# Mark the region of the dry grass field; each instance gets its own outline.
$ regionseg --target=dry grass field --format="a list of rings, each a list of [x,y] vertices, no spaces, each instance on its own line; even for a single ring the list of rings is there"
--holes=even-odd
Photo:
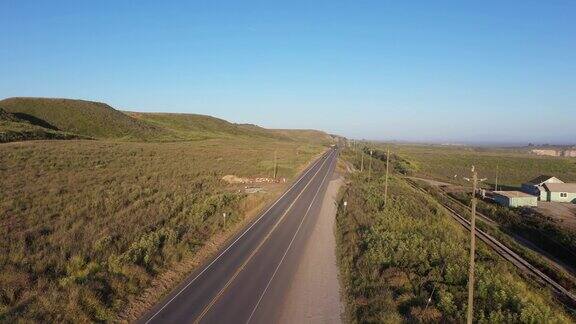
[[[553,175],[567,182],[576,182],[576,158],[538,156],[530,154],[526,150],[518,149],[484,148],[462,146],[416,145],[391,145],[390,150],[413,162],[416,166],[415,173],[421,176],[434,178],[439,180],[463,184],[460,178],[470,176],[470,166],[475,164],[480,177],[489,179],[485,182],[491,186],[495,181],[497,165],[498,170],[499,185],[510,186],[519,186],[537,176],[542,175]],[[459,175],[455,180],[454,175]]]
[[[0,321],[12,322],[18,319],[55,322],[111,320],[126,304],[129,299],[143,291],[155,277],[173,265],[197,252],[210,237],[223,230],[222,212],[228,213],[227,228],[242,219],[251,205],[272,198],[267,195],[252,197],[222,181],[222,176],[230,174],[246,177],[271,177],[273,167],[273,151],[277,149],[279,165],[278,176],[290,179],[323,148],[290,142],[218,139],[194,142],[150,143],[91,141],[36,141],[0,144],[0,237]]]
[[[0,280],[0,322],[70,322],[113,321],[145,291],[149,293],[153,284],[167,273],[190,263],[211,239],[231,230],[249,214],[268,203],[316,156],[325,149],[332,137],[320,132],[296,131],[278,132],[250,125],[240,125],[207,116],[178,114],[150,114],[122,113],[104,104],[62,99],[17,98],[2,101],[4,127],[0,131],[10,141],[26,139],[30,141],[0,143]],[[277,176],[288,181],[275,184],[255,184],[265,190],[247,194],[242,184],[229,184],[221,179],[226,175],[248,178],[273,177],[275,151],[278,163]],[[33,141],[36,137],[24,132],[30,128],[49,134],[68,134],[61,139],[89,136],[93,139]],[[228,215],[225,223],[222,218],[224,211]]]

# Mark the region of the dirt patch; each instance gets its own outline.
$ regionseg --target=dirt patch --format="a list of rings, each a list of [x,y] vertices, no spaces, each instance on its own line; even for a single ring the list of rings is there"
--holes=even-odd
[[[224,181],[230,184],[242,184],[263,183],[284,183],[286,182],[286,178],[276,178],[278,179],[262,177],[254,178],[246,178],[240,177],[233,175],[226,175],[221,179]]]
[[[572,230],[576,230],[576,204],[567,203],[549,202],[539,201],[538,206],[534,209],[544,215],[551,217],[560,222],[562,226],[568,228]]]

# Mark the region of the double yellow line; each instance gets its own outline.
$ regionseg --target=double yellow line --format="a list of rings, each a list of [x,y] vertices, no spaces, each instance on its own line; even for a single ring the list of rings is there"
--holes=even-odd
[[[329,153],[328,157],[323,161],[321,165],[308,182],[274,225],[264,238],[259,244],[252,252],[249,256],[235,272],[225,285],[211,301],[203,310],[202,312],[194,322],[195,323],[199,323],[203,318],[219,299],[223,295],[226,290],[245,267],[252,259],[266,242],[285,217],[308,187],[313,181],[318,173],[322,170],[325,164],[331,157],[335,151]]]

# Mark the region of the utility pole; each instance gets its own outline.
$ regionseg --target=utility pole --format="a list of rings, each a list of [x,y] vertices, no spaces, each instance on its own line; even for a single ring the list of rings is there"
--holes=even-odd
[[[471,202],[471,218],[470,225],[471,223],[470,231],[471,235],[470,260],[469,274],[468,285],[468,306],[467,323],[472,324],[473,318],[473,301],[474,279],[475,257],[475,241],[476,231],[475,227],[476,209],[477,201],[476,194],[478,183],[487,180],[486,178],[482,179],[478,179],[477,173],[473,165],[471,169],[472,173],[472,179],[464,178],[464,180],[468,181],[472,181],[473,185],[472,197]]]
[[[274,177],[272,178],[276,179],[277,175],[277,152],[275,149],[274,154]]]
[[[471,236],[470,243],[471,241],[470,256],[469,278],[468,283],[468,310],[467,323],[472,324],[473,318],[473,301],[474,279],[475,257],[475,227],[476,205],[476,200],[477,174],[473,165],[472,167],[472,176],[473,188],[471,204],[472,204],[471,219]]]
[[[387,147],[386,162],[386,168],[385,185],[384,204],[385,207],[387,207],[387,202],[388,184],[389,165],[389,156],[390,154],[389,147]]]
[[[371,178],[372,162],[372,157],[373,151],[374,150],[370,149],[370,157],[369,166],[368,177],[370,181]]]
[[[359,171],[363,172],[364,160],[364,155],[362,151],[361,156],[361,167],[360,169],[362,169]]]
[[[495,189],[493,190],[498,191],[498,175],[499,167],[497,163],[496,168],[495,184]]]

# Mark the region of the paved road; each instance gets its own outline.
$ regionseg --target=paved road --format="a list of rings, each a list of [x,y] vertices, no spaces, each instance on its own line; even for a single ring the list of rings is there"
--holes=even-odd
[[[271,207],[252,222],[245,231],[238,234],[215,258],[193,273],[178,287],[139,321],[141,323],[268,323],[277,322],[282,304],[304,248],[316,221],[325,191],[335,166],[338,153],[336,149],[330,149],[304,172],[300,177]]]

